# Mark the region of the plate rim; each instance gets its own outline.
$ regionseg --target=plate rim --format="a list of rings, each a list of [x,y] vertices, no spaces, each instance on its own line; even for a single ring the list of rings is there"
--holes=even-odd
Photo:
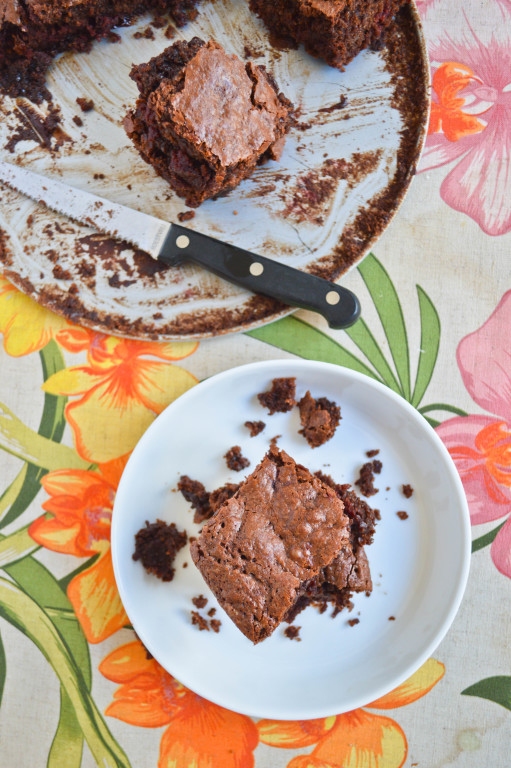
[[[458,611],[467,586],[471,560],[471,528],[468,504],[460,476],[448,451],[441,439],[420,413],[406,400],[383,384],[363,374],[340,365],[319,361],[278,358],[239,365],[220,372],[202,381],[172,402],[154,421],[144,433],[132,452],[124,470],[116,493],[112,515],[111,548],[114,575],[123,606],[126,593],[122,581],[120,560],[121,554],[117,547],[117,531],[120,525],[120,515],[121,493],[131,480],[128,474],[128,468],[135,454],[139,455],[150,440],[156,422],[181,406],[199,388],[207,388],[241,371],[272,369],[281,366],[305,369],[327,370],[367,386],[400,405],[425,432],[430,438],[443,459],[443,464],[457,492],[456,497],[460,522],[460,540],[463,539],[462,558],[458,565],[459,573],[454,594],[446,616],[421,654],[398,675],[393,680],[391,687],[380,685],[371,697],[371,702],[379,699],[403,683],[423,665],[445,637]],[[338,711],[332,712],[330,707],[324,708],[318,707],[306,714],[299,712],[287,715],[280,711],[271,711],[271,706],[265,712],[236,707],[235,711],[251,717],[288,721],[312,719],[340,714],[369,704],[354,694],[346,705],[341,705]],[[196,694],[226,709],[232,709],[232,704],[224,699],[221,691],[212,699],[210,691],[206,692],[195,684],[191,687],[188,682],[162,665],[164,669]],[[129,612],[125,606],[126,612],[140,640],[156,659],[158,654],[154,655],[151,640],[147,640],[145,627],[135,626]]]

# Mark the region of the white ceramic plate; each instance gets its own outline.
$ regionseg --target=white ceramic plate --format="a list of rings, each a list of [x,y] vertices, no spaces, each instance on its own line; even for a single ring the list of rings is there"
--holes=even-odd
[[[112,549],[115,574],[123,603],[138,636],[161,665],[193,691],[227,708],[250,715],[280,719],[305,719],[341,713],[366,704],[396,687],[422,665],[442,639],[456,614],[467,580],[470,557],[470,526],[467,506],[460,479],[445,447],[423,417],[401,397],[365,376],[331,364],[293,360],[275,360],[242,366],[212,377],[180,397],[159,416],[134,450],[120,483],[113,512]],[[368,450],[379,449],[383,468],[375,482],[380,491],[368,501],[381,510],[373,544],[367,549],[374,585],[372,596],[355,595],[353,613],[342,612],[335,619],[310,607],[297,617],[302,642],[288,640],[280,626],[270,638],[254,647],[222,611],[189,557],[188,546],[177,556],[175,579],[164,584],[132,559],[135,533],[148,521],[162,519],[197,535],[189,503],[175,490],[180,474],[188,474],[211,490],[245,474],[228,471],[223,455],[235,443],[251,461],[250,472],[266,452],[270,438],[280,433],[279,446],[312,470],[324,470],[340,482],[354,482]],[[296,376],[298,398],[309,388],[314,396],[325,396],[341,405],[342,420],[333,439],[313,451],[300,434],[299,411],[268,416],[255,397],[277,376]],[[190,622],[191,598],[203,593],[223,623],[219,633],[200,631]],[[244,421],[262,419],[268,426],[258,437],[250,438]],[[413,485],[414,495],[407,500],[400,489],[404,482]],[[408,511],[408,520],[397,518],[397,510]],[[360,623],[352,627],[346,621],[359,617]]]

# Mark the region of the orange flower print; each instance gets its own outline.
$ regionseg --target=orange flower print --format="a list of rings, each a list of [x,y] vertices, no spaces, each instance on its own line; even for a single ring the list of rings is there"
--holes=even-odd
[[[42,349],[47,343],[53,339],[71,351],[75,351],[70,345],[87,343],[90,332],[72,325],[63,318],[42,307],[32,299],[22,293],[0,275],[0,330],[4,338],[4,349],[10,355],[16,357],[23,356]]]
[[[38,544],[53,551],[73,555],[80,558],[98,556],[92,565],[74,577],[68,585],[67,593],[77,617],[89,642],[98,643],[129,623],[118,593],[114,576],[110,548],[110,530],[114,497],[127,457],[100,466],[99,471],[61,470],[48,473],[40,480],[49,497],[42,508],[54,515],[50,519],[45,514],[30,525],[29,533]]]
[[[433,76],[433,89],[437,99],[431,102],[431,113],[428,134],[442,132],[447,140],[455,142],[464,137],[484,130],[485,124],[472,115],[464,111],[465,99],[461,93],[472,84],[477,81],[472,71],[465,65],[454,62],[448,62],[441,65],[435,72]]]
[[[65,413],[74,435],[76,450],[86,460],[103,463],[130,452],[155,417],[173,400],[197,383],[197,379],[183,368],[170,364],[166,361],[181,359],[193,353],[198,345],[194,342],[161,343],[127,340],[93,333],[87,352],[87,364],[68,368],[54,374],[42,385],[45,392],[56,395],[66,395],[77,398],[67,405]],[[149,358],[160,358],[163,362]]]
[[[258,728],[261,742],[271,746],[294,749],[317,744],[311,754],[294,757],[288,764],[288,768],[400,768],[407,758],[407,742],[404,732],[394,719],[359,709],[334,717],[308,721],[289,722],[266,720],[259,721]],[[367,707],[384,710],[402,707],[415,701],[430,691],[442,677],[445,670],[444,665],[430,658],[411,678],[390,693],[371,703]]]
[[[107,656],[99,666],[99,670],[107,679],[120,685],[114,695],[114,700],[107,708],[105,713],[132,725],[155,728],[167,726],[161,740],[158,768],[248,768],[254,768],[253,752],[259,742],[257,727],[249,717],[229,711],[204,699],[188,690],[163,669],[153,658],[149,658],[145,648],[138,640],[118,648]]]

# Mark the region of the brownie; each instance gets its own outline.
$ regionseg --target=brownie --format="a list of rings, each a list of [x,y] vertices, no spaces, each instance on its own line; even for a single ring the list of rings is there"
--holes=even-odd
[[[359,473],[359,477],[355,483],[359,487],[362,494],[367,497],[374,495],[380,490],[374,487],[374,475],[380,473],[382,468],[382,463],[378,460],[373,460],[375,461],[365,463],[360,469]]]
[[[267,408],[270,415],[276,412],[289,412],[296,404],[295,396],[296,386],[296,377],[283,377],[273,379],[271,389],[257,395],[259,401],[263,407]]]
[[[130,74],[138,87],[140,96],[134,109],[129,111],[124,121],[125,130],[144,160],[151,165],[191,207],[197,207],[205,200],[231,190],[252,173],[258,163],[277,157],[282,148],[284,137],[290,126],[292,105],[279,91],[273,79],[262,66],[242,62],[237,56],[227,54],[219,44],[213,41],[205,42],[195,36],[190,42],[179,41],[146,63],[134,66]]]
[[[175,571],[173,565],[177,552],[187,543],[187,536],[185,532],[179,532],[174,523],[168,524],[158,519],[155,523],[146,522],[146,526],[138,531],[135,536],[135,551],[133,555],[133,561],[141,560],[142,564],[147,571],[166,581],[172,581]]]
[[[194,518],[194,523],[199,524],[208,519],[238,490],[239,484],[228,483],[211,492],[207,492],[203,484],[198,481],[192,479],[186,475],[182,475],[178,483],[178,489],[189,503],[195,511]]]
[[[331,65],[342,69],[362,50],[378,43],[384,31],[390,24],[395,14],[408,0],[250,0],[250,7],[265,23],[275,41],[283,39],[295,43],[301,43],[311,55],[324,59]]]
[[[224,457],[226,461],[228,468],[234,471],[241,471],[250,465],[250,461],[245,457],[243,456],[242,452],[241,447],[236,445],[231,447],[227,452]]]
[[[13,96],[27,96],[35,101],[50,97],[44,86],[45,72],[54,56],[65,50],[89,51],[93,41],[108,37],[114,27],[128,25],[137,16],[147,11],[154,11],[159,14],[170,13],[177,25],[182,25],[196,13],[195,8],[198,0],[0,0],[0,86],[3,91]]]
[[[340,408],[335,402],[331,401],[324,397],[314,399],[308,390],[305,395],[298,403],[300,414],[301,423],[303,427],[302,433],[311,447],[314,448],[323,444],[332,438],[340,421]]]
[[[259,420],[257,421],[246,421],[243,425],[250,431],[250,437],[254,437],[261,433],[265,428],[266,425],[265,422]]]
[[[191,545],[192,559],[222,607],[240,630],[253,642],[257,643],[267,638],[290,612],[312,580],[318,578],[322,570],[332,562],[349,542],[349,521],[343,510],[344,506],[334,490],[282,451],[271,448],[262,461],[240,487],[236,494],[226,502],[204,526],[200,535]]]

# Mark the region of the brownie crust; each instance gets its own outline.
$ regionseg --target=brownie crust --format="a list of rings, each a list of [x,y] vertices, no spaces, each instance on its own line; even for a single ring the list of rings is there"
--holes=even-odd
[[[316,57],[325,59],[330,65],[342,69],[362,50],[377,43],[399,9],[403,5],[410,0],[250,0],[250,7],[264,22],[275,38],[286,39],[303,44],[308,53]]]
[[[305,586],[318,577],[322,570],[333,561],[344,547],[349,546],[349,521],[343,510],[343,503],[334,491],[284,452],[273,448],[233,496],[228,500],[204,526],[200,536],[191,546],[192,558],[221,605],[236,625],[252,642],[257,643],[268,637],[288,614],[302,593]]]

